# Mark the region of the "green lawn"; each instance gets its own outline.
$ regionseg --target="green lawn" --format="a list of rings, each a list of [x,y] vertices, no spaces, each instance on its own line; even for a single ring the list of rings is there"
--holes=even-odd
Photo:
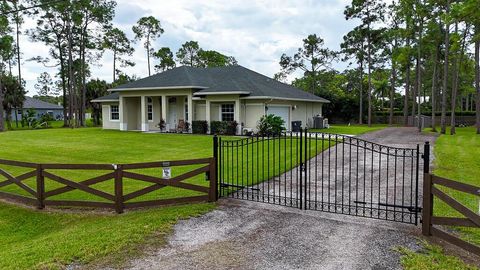
[[[312,132],[333,133],[337,134],[358,135],[382,129],[388,127],[388,125],[384,124],[375,124],[370,127],[367,125],[356,125],[358,124],[347,126],[349,125],[337,125],[333,124],[327,129],[311,129],[308,131]]]
[[[133,250],[142,242],[154,234],[164,235],[178,219],[200,214],[211,209],[213,204],[199,204],[183,206],[174,206],[116,215],[111,212],[101,213],[92,212],[83,214],[48,213],[48,211],[36,211],[0,203],[0,241],[2,245],[0,252],[0,269],[25,268],[59,267],[74,261],[87,262],[104,257],[111,258],[117,256],[121,250]],[[39,163],[100,163],[113,164],[212,157],[213,136],[178,134],[147,134],[136,132],[109,131],[96,128],[86,129],[50,129],[15,131],[0,133],[0,158]],[[199,195],[198,192],[171,187],[167,187],[133,200],[137,201]],[[105,173],[105,171],[97,171],[49,170],[50,172],[75,181],[81,181]],[[82,200],[105,201],[105,199],[76,190],[48,198],[54,200]],[[145,187],[152,184],[124,178],[125,194]],[[296,165],[294,161],[282,168],[278,167],[256,179],[259,183]],[[91,186],[97,189],[113,194],[113,179]],[[0,164],[0,168],[18,176],[30,170]],[[173,176],[189,171],[202,165],[171,167]],[[278,139],[256,142],[259,147],[276,147],[281,143]],[[3,191],[31,196],[21,189],[13,185],[0,188]],[[185,181],[199,185],[209,185],[203,174]],[[133,170],[141,173],[161,177],[161,170],[157,169]],[[46,191],[64,186],[51,180],[45,179]],[[246,173],[248,169],[240,164],[228,168]],[[23,182],[35,190],[35,178]],[[292,152],[296,148],[295,137],[292,142]],[[289,149],[283,156],[290,156]],[[234,140],[239,139],[227,137],[223,139]],[[240,152],[246,148],[240,148]]]
[[[434,151],[435,157],[433,174],[473,185],[480,186],[480,135],[477,135],[473,126],[468,128],[457,128],[457,134],[453,136],[449,135],[441,135],[437,140],[435,144]],[[440,247],[431,245],[427,243],[423,243],[425,249],[422,253],[417,253],[406,249],[402,249],[402,265],[407,269],[479,269],[468,265],[456,257],[446,255]],[[479,201],[478,197],[446,188],[438,187],[455,199],[465,205],[474,212],[478,212]],[[473,243],[480,245],[480,229],[466,228],[451,228],[459,233],[462,238]],[[462,217],[457,212],[438,199],[434,200],[434,212],[435,216]]]
[[[441,135],[436,142],[434,150],[435,152],[435,168],[433,174],[457,181],[473,185],[480,187],[480,135],[475,134],[475,130],[472,126],[471,128],[456,128],[457,134],[453,136],[449,135]],[[444,188],[445,192],[468,207],[471,210],[478,213],[479,201],[479,197],[456,191]],[[462,217],[456,211],[439,200],[435,200],[434,215],[441,216]],[[465,239],[480,245],[480,229],[468,228],[457,228]]]

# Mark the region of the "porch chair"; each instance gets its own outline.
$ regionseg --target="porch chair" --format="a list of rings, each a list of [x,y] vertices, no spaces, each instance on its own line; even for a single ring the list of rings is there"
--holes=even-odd
[[[178,122],[177,128],[176,131],[177,133],[181,133],[185,131],[186,126],[185,125],[185,121],[183,119],[179,119]]]

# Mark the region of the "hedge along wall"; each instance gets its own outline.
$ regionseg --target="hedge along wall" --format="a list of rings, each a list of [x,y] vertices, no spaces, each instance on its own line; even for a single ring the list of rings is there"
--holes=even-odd
[[[463,124],[468,126],[475,125],[476,117],[474,112],[457,112],[455,117],[457,124]],[[389,124],[389,113],[387,112],[373,114],[372,123],[377,124]],[[328,119],[330,124],[346,124],[350,123],[353,124],[358,123],[358,118],[353,119],[349,121],[344,120],[339,118],[332,117]],[[403,125],[404,123],[403,112],[394,112],[393,124],[398,125]],[[421,114],[428,118],[426,126],[430,125],[431,112],[425,112]],[[436,125],[440,125],[441,113],[437,111],[435,121]],[[450,116],[450,112],[447,112],[446,117],[446,121],[448,125],[451,121]],[[412,119],[410,115],[408,121],[410,126],[412,124]],[[364,123],[368,122],[366,113],[364,116]]]

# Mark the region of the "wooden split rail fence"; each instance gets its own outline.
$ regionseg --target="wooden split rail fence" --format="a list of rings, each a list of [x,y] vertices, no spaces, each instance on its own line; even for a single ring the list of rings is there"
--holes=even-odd
[[[127,164],[40,164],[0,159],[0,164],[16,167],[31,169],[32,170],[15,177],[5,170],[0,168],[0,188],[10,185],[15,185],[31,195],[30,197],[3,191],[0,191],[0,198],[10,199],[23,203],[36,206],[42,210],[46,205],[55,206],[71,206],[115,209],[117,213],[122,213],[124,209],[142,207],[147,207],[179,203],[213,201],[217,201],[217,182],[215,158],[198,159]],[[131,201],[131,200],[166,187],[175,187],[203,193],[203,195],[165,199],[160,199],[141,201]],[[168,179],[153,176],[130,171],[138,169],[160,168],[190,165],[204,165],[198,168]],[[52,170],[88,170],[109,171],[109,172],[89,179],[77,182],[55,174]],[[75,200],[54,200],[50,198],[74,190],[79,190],[105,199],[107,202]],[[146,182],[151,184],[144,188],[125,194],[124,183],[124,178]],[[114,195],[94,188],[92,185],[114,179]],[[209,182],[209,187],[184,182],[184,181],[200,174],[207,174]],[[49,179],[64,186],[45,191],[45,179]],[[35,178],[36,189],[31,188],[23,182],[31,178]],[[1,181],[2,175],[5,180]]]
[[[467,242],[435,225],[467,227],[480,228],[480,215],[476,213],[441,190],[438,186],[444,187],[476,196],[480,199],[480,187],[475,186],[447,179],[427,173],[424,176],[424,191],[423,204],[422,233],[426,236],[435,236],[480,256],[480,247],[471,243]],[[439,199],[463,215],[463,218],[453,217],[440,217],[434,215],[434,197]]]

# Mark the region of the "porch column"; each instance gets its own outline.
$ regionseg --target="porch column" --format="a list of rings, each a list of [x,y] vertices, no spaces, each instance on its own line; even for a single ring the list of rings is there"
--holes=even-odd
[[[140,97],[141,101],[141,130],[144,132],[150,131],[149,130],[148,118],[147,113],[147,98],[146,96],[142,96]]]
[[[126,98],[121,96],[119,98],[119,114],[120,130],[122,131],[126,131],[128,130],[127,121],[127,113]]]
[[[161,113],[162,111],[161,119],[165,121],[166,124],[167,118],[166,116],[167,112],[167,99],[166,101],[167,97],[164,95],[162,95],[161,98]]]
[[[210,116],[211,118],[210,108],[211,104],[207,97],[206,102],[206,115],[205,119],[207,122],[208,127],[209,127],[210,127]],[[210,134],[210,128],[209,128],[208,129],[207,133]]]
[[[193,116],[193,106],[192,95],[188,95],[187,100],[187,105],[188,117],[186,118],[186,122],[192,124]]]
[[[238,99],[235,100],[234,117],[234,121],[236,121],[238,123],[237,128],[237,135],[240,135],[241,133],[241,129],[240,112],[240,100]]]

